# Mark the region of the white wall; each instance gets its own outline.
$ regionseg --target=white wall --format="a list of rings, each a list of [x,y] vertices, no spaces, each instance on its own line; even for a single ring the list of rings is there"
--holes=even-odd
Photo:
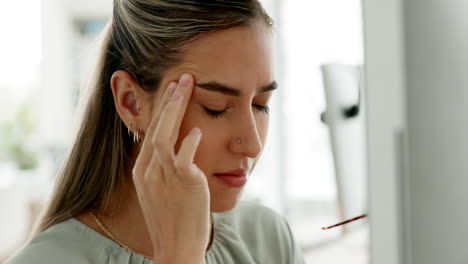
[[[371,246],[372,263],[435,264],[446,263],[455,264],[468,263],[468,211],[466,205],[468,198],[468,121],[466,117],[468,110],[468,76],[466,72],[468,68],[468,17],[466,13],[468,2],[461,0],[431,1],[425,0],[364,0],[365,51],[367,76],[369,164],[370,182]]]
[[[411,234],[408,243],[412,248],[408,253],[414,263],[436,264],[443,263],[459,264],[468,262],[468,117],[468,0],[406,0],[404,4],[406,84],[409,154],[409,158],[407,195],[409,199],[406,205],[408,209],[407,229]]]
[[[0,257],[9,253],[17,247],[23,240],[28,231],[29,225],[29,215],[28,198],[25,186],[17,184],[13,185],[7,184],[9,185],[0,185],[0,208],[1,212],[0,239]],[[3,178],[9,175],[1,175]],[[5,169],[1,171],[5,174]]]
[[[393,264],[400,263],[400,245],[399,227],[400,223],[399,208],[399,178],[398,136],[404,127],[404,82],[402,16],[401,0],[363,0],[365,63],[364,67],[365,75],[365,86],[367,99],[368,147],[369,211],[371,230],[371,246],[370,250],[371,256],[371,263],[380,264]]]
[[[50,143],[54,144],[59,143],[66,144],[70,138],[72,109],[71,96],[72,73],[70,70],[73,63],[73,55],[71,51],[71,37],[73,29],[70,16],[64,6],[64,2],[59,0],[48,0],[42,2],[42,55],[41,62],[42,78],[40,107],[41,111],[39,122],[42,142],[46,144]]]

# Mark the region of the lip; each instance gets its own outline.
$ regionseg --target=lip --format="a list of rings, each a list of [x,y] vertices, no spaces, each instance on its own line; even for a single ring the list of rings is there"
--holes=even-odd
[[[246,184],[247,180],[246,173],[247,175],[248,170],[244,169],[238,169],[229,172],[217,173],[213,174],[220,180],[229,187],[238,188],[243,186]]]
[[[245,177],[248,170],[246,169],[237,169],[235,170],[227,172],[215,173],[213,173],[217,176],[234,176],[241,177],[241,176]]]

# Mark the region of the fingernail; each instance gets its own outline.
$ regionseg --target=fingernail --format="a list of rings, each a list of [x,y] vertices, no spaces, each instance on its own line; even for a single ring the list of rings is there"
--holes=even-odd
[[[196,127],[192,129],[191,134],[196,135],[200,134],[201,132],[199,128],[197,127]]]
[[[177,100],[182,97],[182,93],[178,91],[175,91],[172,96],[172,100],[175,100],[173,101]]]
[[[181,77],[180,81],[178,82],[183,86],[187,86],[190,82],[191,76],[188,74],[183,74]]]
[[[177,84],[176,82],[171,82],[168,87],[167,90],[168,93],[173,93],[175,91]]]

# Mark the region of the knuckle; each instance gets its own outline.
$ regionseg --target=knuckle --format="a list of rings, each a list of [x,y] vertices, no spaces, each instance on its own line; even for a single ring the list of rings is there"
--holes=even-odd
[[[135,167],[134,167],[131,172],[132,174],[132,178],[135,179],[137,178],[138,173],[138,169]]]
[[[151,177],[151,173],[148,173],[148,172],[144,174],[143,178],[143,182],[146,184],[150,184],[152,181],[154,177]]]
[[[160,137],[155,136],[155,137],[152,138],[152,142],[155,148],[156,148],[155,151],[159,151],[164,149],[166,148],[166,144],[167,144],[165,140],[164,140]]]

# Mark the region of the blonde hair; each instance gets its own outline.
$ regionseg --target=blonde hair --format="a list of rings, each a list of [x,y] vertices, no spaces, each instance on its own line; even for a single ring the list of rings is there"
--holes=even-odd
[[[110,205],[112,194],[124,190],[125,178],[125,168],[127,164],[133,138],[127,135],[127,129],[117,114],[110,85],[110,78],[115,71],[122,70],[127,72],[149,93],[157,90],[165,70],[180,63],[185,47],[198,37],[206,33],[242,25],[249,25],[256,21],[263,21],[268,27],[272,26],[272,20],[257,0],[232,1],[226,0],[203,1],[195,0],[186,1],[176,0],[114,0],[113,16],[104,33],[103,44],[96,72],[97,77],[93,83],[76,139],[61,170],[51,199],[37,225],[33,235],[43,231],[51,226],[76,215],[95,210],[103,210]]]

